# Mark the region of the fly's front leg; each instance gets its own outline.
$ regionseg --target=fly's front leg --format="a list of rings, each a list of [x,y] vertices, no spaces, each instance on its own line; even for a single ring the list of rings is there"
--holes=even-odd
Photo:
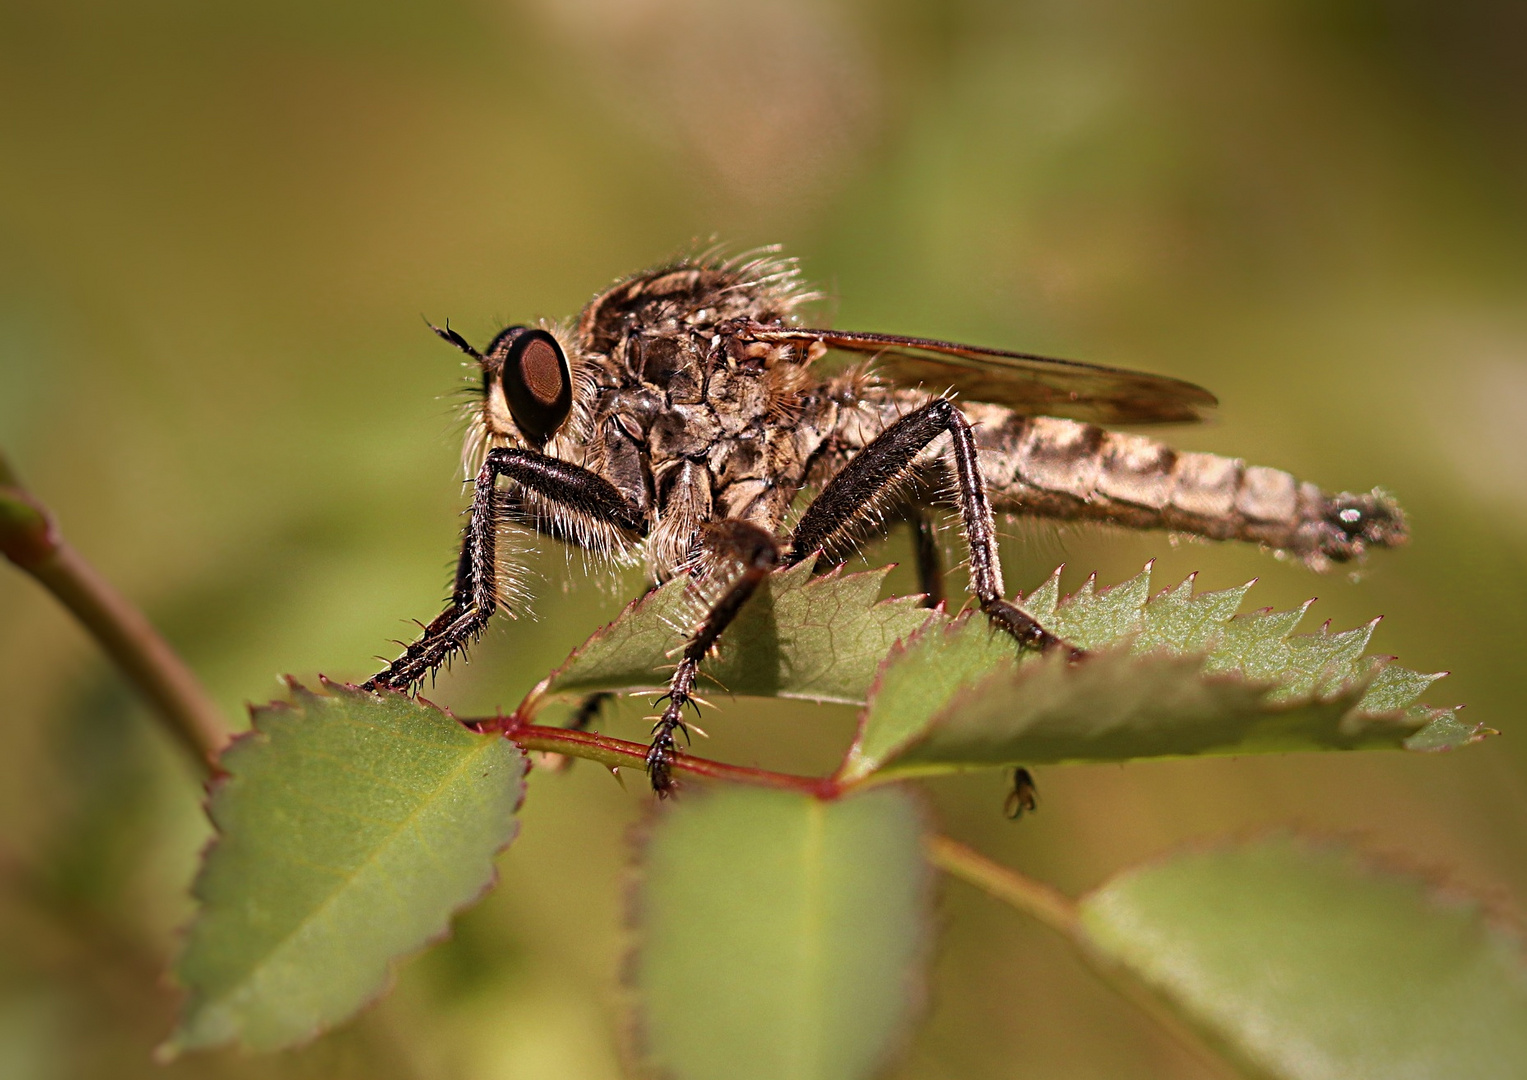
[[[915,459],[935,438],[947,432],[952,440],[961,517],[970,555],[970,586],[987,616],[1024,646],[1045,648],[1070,647],[1005,598],[992,511],[980,471],[970,424],[952,403],[945,399],[935,399],[890,425],[851,460],[822,491],[802,517],[792,538],[791,564],[798,562],[862,524],[866,510],[888,496],[905,478]]]
[[[721,565],[741,566],[741,571],[712,606],[685,647],[664,699],[667,705],[655,724],[646,764],[653,790],[664,798],[673,791],[672,762],[679,752],[674,732],[688,733],[682,717],[685,706],[690,705],[700,663],[770,571],[778,565],[780,554],[779,542],[768,532],[747,522],[728,519],[706,526],[702,539]]]
[[[475,481],[473,503],[465,532],[450,604],[392,664],[363,685],[365,689],[390,688],[406,690],[422,681],[480,635],[498,604],[496,544],[500,513],[495,491],[497,478],[504,476],[553,503],[627,531],[640,532],[646,527],[643,512],[604,478],[584,468],[532,451],[513,448],[498,448],[490,451]]]

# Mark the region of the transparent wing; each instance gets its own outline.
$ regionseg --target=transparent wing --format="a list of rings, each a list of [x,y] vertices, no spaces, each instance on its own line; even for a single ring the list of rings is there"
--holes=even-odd
[[[922,385],[933,392],[951,388],[965,399],[1003,405],[1025,414],[1058,416],[1109,424],[1194,423],[1219,402],[1210,392],[1194,384],[1169,377],[1037,355],[905,336],[754,324],[746,329],[749,337],[764,342],[819,343],[831,349],[876,355],[875,371],[884,378],[903,385]]]

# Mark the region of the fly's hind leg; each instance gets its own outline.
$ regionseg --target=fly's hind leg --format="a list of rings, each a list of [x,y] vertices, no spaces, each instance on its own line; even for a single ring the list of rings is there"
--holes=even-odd
[[[496,482],[503,475],[548,501],[620,530],[639,532],[646,526],[643,512],[604,478],[585,468],[529,450],[500,447],[490,451],[475,481],[473,503],[463,539],[452,596],[448,607],[432,621],[396,661],[362,685],[364,689],[392,688],[406,690],[422,682],[481,634],[498,603],[496,544],[500,505]]]
[[[700,663],[763,580],[779,564],[780,548],[777,539],[765,530],[742,520],[726,519],[706,525],[701,538],[707,550],[715,556],[717,568],[736,568],[724,591],[712,605],[686,645],[663,698],[667,705],[654,726],[646,766],[652,786],[657,795],[665,797],[673,791],[672,763],[679,754],[674,732],[688,733],[683,720],[683,708],[693,705],[692,695]]]
[[[828,483],[804,513],[792,538],[791,563],[797,563],[852,531],[862,520],[865,509],[888,495],[904,480],[919,454],[946,431],[952,439],[960,512],[970,555],[970,587],[988,618],[1026,647],[1065,648],[1080,654],[1005,598],[991,507],[980,470],[970,424],[951,402],[939,397],[894,422],[862,450]]]

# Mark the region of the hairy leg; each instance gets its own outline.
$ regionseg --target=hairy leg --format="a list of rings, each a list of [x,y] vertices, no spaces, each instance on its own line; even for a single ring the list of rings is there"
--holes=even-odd
[[[674,732],[688,733],[682,717],[685,706],[692,706],[692,694],[700,663],[770,571],[778,566],[780,555],[779,543],[770,533],[750,523],[728,519],[706,525],[701,538],[720,564],[741,568],[712,606],[685,647],[664,698],[668,704],[655,724],[646,764],[653,790],[664,797],[673,791],[672,762],[679,752]]]
[[[555,504],[629,532],[643,532],[646,523],[641,509],[628,501],[608,481],[589,470],[530,450],[500,448],[490,451],[475,481],[473,502],[463,539],[451,601],[399,658],[363,685],[367,689],[387,688],[406,689],[416,686],[479,636],[498,604],[496,544],[500,510],[495,484],[501,475]]]
[[[790,563],[800,562],[853,528],[861,520],[864,509],[893,491],[905,478],[918,455],[938,436],[947,433],[951,438],[957,485],[957,497],[970,556],[970,587],[987,616],[1024,646],[1047,648],[1070,647],[1005,598],[990,502],[979,470],[975,445],[969,423],[949,400],[936,398],[889,426],[853,458],[823,489],[802,517],[793,536]]]

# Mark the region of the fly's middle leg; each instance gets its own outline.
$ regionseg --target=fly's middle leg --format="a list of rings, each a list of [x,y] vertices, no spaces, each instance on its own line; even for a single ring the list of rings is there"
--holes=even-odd
[[[685,706],[693,706],[692,696],[699,665],[766,576],[780,563],[780,544],[769,532],[744,521],[728,519],[706,525],[702,538],[721,566],[741,567],[709,610],[684,648],[680,661],[670,680],[668,691],[661,700],[667,704],[655,725],[646,763],[653,790],[664,798],[673,791],[672,763],[679,753],[675,732],[688,733],[682,717]]]
[[[863,524],[865,512],[890,495],[905,480],[917,457],[938,437],[946,433],[951,437],[960,513],[970,555],[970,586],[985,614],[1022,645],[1046,649],[1069,646],[1005,598],[991,506],[980,470],[970,424],[950,401],[936,398],[889,426],[853,458],[823,489],[802,517],[793,536],[790,562],[799,562]]]

